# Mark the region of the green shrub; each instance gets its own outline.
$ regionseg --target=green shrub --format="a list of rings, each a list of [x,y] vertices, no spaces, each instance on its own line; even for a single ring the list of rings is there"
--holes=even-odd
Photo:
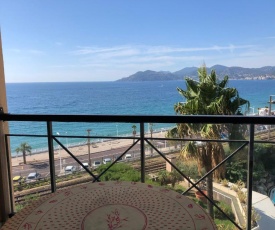
[[[140,181],[140,172],[137,171],[127,164],[122,163],[118,163],[116,164],[115,164],[106,172],[100,177],[100,180],[105,181],[131,181],[136,182]],[[110,164],[105,164],[107,165],[101,165],[98,169],[97,167],[97,171],[99,174],[103,172],[109,165]]]
[[[229,205],[224,202],[216,202],[216,203],[223,212],[232,219],[234,219],[235,218],[230,205]],[[215,206],[214,208],[214,212],[215,218],[222,219],[226,219],[226,218],[223,213],[219,211]]]

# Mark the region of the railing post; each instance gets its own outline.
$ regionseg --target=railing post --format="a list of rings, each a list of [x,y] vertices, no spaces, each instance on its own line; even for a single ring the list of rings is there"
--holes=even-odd
[[[254,124],[250,124],[250,133],[249,140],[248,159],[248,165],[247,184],[247,218],[246,229],[249,230],[251,229],[251,225],[252,209],[252,194],[253,176],[253,160],[254,142]]]
[[[11,172],[10,172],[7,164],[11,165],[11,162],[9,158],[10,151],[7,152],[7,150],[5,147],[5,134],[9,134],[8,122],[1,120],[0,123],[0,222],[5,222],[10,214],[14,211],[14,203],[10,203],[11,200],[13,196],[13,186],[10,186],[11,182],[9,178],[10,178]],[[0,30],[0,114],[8,113],[7,100],[6,91],[6,87],[4,71],[4,64],[2,48],[1,29]]]
[[[7,142],[5,140],[5,134],[7,129],[7,125],[2,121],[0,121],[0,222],[4,222],[8,219],[9,215],[13,213],[14,209],[13,196],[13,188],[11,182],[11,177],[10,166],[11,162],[9,156],[10,153],[6,147],[7,146]],[[0,106],[0,113],[3,113],[3,110]]]
[[[9,184],[10,200],[11,207],[11,211],[10,216],[14,215],[15,214],[14,199],[14,195],[12,179],[12,174],[11,176],[12,170],[12,162],[11,157],[9,153],[10,153],[9,140],[7,136],[5,134],[5,141],[7,160],[7,168]]]
[[[48,145],[49,155],[50,173],[51,189],[52,193],[56,191],[56,187],[55,172],[55,168],[54,151],[53,145],[52,130],[52,123],[53,122],[49,121],[47,123],[47,127]]]
[[[140,156],[141,162],[141,182],[144,183],[145,183],[145,157],[144,138],[145,134],[144,129],[144,124],[142,121],[140,124],[140,150],[141,158]]]

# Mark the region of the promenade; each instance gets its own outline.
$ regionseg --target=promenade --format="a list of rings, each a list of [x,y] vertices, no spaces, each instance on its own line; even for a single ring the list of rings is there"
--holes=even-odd
[[[112,140],[90,144],[90,153],[92,154],[96,153],[120,148],[129,146],[133,143],[133,139],[114,139]],[[49,158],[49,153],[50,152],[47,151],[39,153],[29,155],[29,153],[26,157],[26,159],[27,163],[31,163],[47,161]],[[88,154],[88,144],[84,144],[79,146],[69,147],[68,148],[72,154],[73,153],[76,157],[83,155]],[[55,149],[54,153],[55,157],[55,161],[61,158],[63,159],[69,157],[69,155],[65,150],[60,147],[59,149]],[[12,166],[17,166],[23,164],[23,159],[22,155],[17,157],[12,157]],[[161,132],[157,132],[153,133],[152,137],[155,138],[165,138],[165,131]],[[151,135],[146,135],[147,138]],[[63,144],[66,146],[65,142]],[[139,143],[136,144],[139,145]]]

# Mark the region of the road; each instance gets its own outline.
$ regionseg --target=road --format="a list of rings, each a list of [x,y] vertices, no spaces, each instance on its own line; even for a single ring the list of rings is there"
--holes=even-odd
[[[47,177],[50,173],[49,164],[48,160],[44,162],[40,162],[30,163],[25,165],[13,166],[12,169],[12,177],[20,175],[23,177],[27,177],[29,173],[33,172],[37,172],[41,174],[42,178]],[[122,154],[129,147],[125,146],[127,147],[115,148],[117,149],[112,149],[91,154],[91,162],[98,161],[102,162],[104,158],[110,157],[112,160]],[[55,162],[55,174],[58,175],[64,173],[64,168],[69,165],[71,165],[76,166],[78,170],[80,170],[80,166],[72,157],[68,156],[67,158],[63,158],[60,163],[60,159],[56,159]],[[139,156],[139,146],[134,146],[128,153],[132,154],[132,158]],[[85,155],[77,156],[77,157],[82,163],[86,162],[87,163],[89,162],[88,158],[88,154],[83,154]]]

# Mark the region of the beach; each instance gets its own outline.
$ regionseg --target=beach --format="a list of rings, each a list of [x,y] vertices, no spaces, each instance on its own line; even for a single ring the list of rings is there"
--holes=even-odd
[[[113,149],[117,149],[123,147],[129,146],[133,143],[133,139],[112,139],[114,140],[103,141],[105,142],[91,143],[90,146],[90,152],[91,154],[109,150]],[[33,154],[33,152],[31,155],[27,154],[26,158],[27,164],[33,163],[44,162],[49,160],[49,153],[50,152],[46,151],[45,152],[37,153]],[[75,155],[75,156],[79,156],[83,155],[88,154],[88,144],[78,146],[68,147],[69,151]],[[55,149],[54,152],[55,160],[62,159],[64,159],[71,156],[65,151],[65,150],[60,147],[60,149]],[[12,157],[12,166],[17,166],[23,164],[23,159],[22,155],[16,157]],[[162,132],[154,132],[152,136],[154,138],[165,138],[165,131],[160,131]],[[147,137],[151,137],[151,135],[146,134],[145,136]],[[138,138],[138,136],[135,137]],[[66,146],[64,143],[63,144]]]

